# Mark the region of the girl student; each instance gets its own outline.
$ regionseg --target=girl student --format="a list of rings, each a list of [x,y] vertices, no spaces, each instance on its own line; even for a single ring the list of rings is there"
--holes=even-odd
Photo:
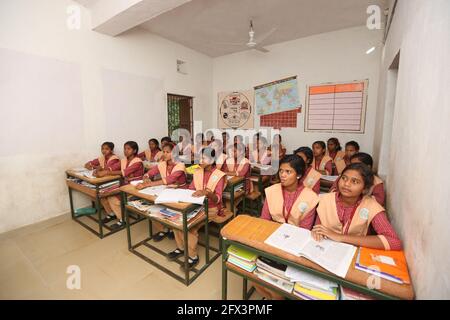
[[[385,204],[385,192],[383,180],[374,174],[374,178],[373,185],[369,190],[367,194],[374,197],[377,202],[382,206],[386,205]],[[365,153],[355,153],[350,159],[350,163],[362,163],[368,166],[372,171],[373,165],[373,159],[369,154]],[[334,183],[330,189],[330,192],[334,192],[338,191],[338,185],[340,177]]]
[[[159,162],[157,161],[161,160],[162,154],[161,150],[159,146],[159,143],[157,139],[151,138],[148,142],[148,146],[150,147],[143,152],[137,155],[140,159],[144,161],[155,162]]]
[[[216,157],[215,161],[216,165],[216,168],[223,171],[223,167],[225,164],[227,159],[227,155],[224,153],[225,151],[223,148],[223,144],[221,140],[217,139],[216,139],[210,143],[209,147],[213,149],[214,149]]]
[[[122,175],[124,185],[129,184],[132,180],[141,180],[144,173],[144,168],[142,160],[138,156],[138,152],[139,148],[137,143],[133,141],[129,141],[124,144],[124,152],[125,158],[121,160],[120,170],[107,172],[111,175]],[[120,196],[114,195],[106,198],[102,198],[101,202],[107,214],[106,218],[102,222],[107,223],[117,218],[119,221],[111,226],[112,229],[117,229],[123,227],[125,224],[123,218],[121,209]]]
[[[305,187],[301,181],[304,174],[306,165],[302,158],[296,155],[289,155],[282,159],[280,163],[279,174],[281,183],[273,185],[265,189],[266,199],[263,208],[261,218],[275,221],[281,223],[287,223],[310,230],[314,223],[316,215],[316,207],[319,202],[319,196],[309,188]],[[265,288],[258,284],[252,284],[260,294],[267,299],[276,300],[281,300],[283,297],[271,290]]]
[[[317,212],[318,216],[315,225],[312,230],[312,236],[317,241],[324,239],[330,239],[336,241],[369,248],[385,250],[401,250],[401,243],[395,231],[387,219],[384,208],[372,197],[367,194],[373,185],[374,175],[368,166],[362,163],[353,163],[345,168],[339,180],[338,187],[338,191],[323,195],[317,208]],[[374,234],[369,232],[373,230]]]
[[[301,147],[294,151],[297,156],[301,157],[305,163],[306,167],[305,173],[302,175],[301,181],[305,187],[312,189],[316,194],[320,194],[320,182],[321,174],[312,167],[312,163],[314,158],[313,151],[308,147]]]
[[[282,138],[280,134],[275,134],[273,137],[273,144],[269,147],[270,151],[270,156],[274,153],[278,152],[278,158],[279,160],[283,159],[286,154],[286,149],[284,145],[282,143]]]
[[[214,163],[215,155],[214,149],[207,147],[201,150],[201,155],[200,168],[194,171],[193,180],[189,187],[190,190],[196,190],[193,197],[200,197],[205,196],[208,200],[208,211],[209,219],[216,222],[223,222],[227,218],[222,209],[222,194],[226,184],[226,174],[216,168]],[[199,261],[197,249],[198,239],[198,231],[203,224],[199,224],[188,232],[188,268],[190,269],[197,265]],[[175,260],[180,256],[184,255],[184,235],[182,231],[174,230],[175,237],[177,248],[168,254],[168,260]]]
[[[312,147],[314,158],[313,157],[312,167],[321,174],[324,175],[331,175],[333,171],[332,163],[332,159],[330,156],[326,155],[326,146],[324,142],[322,141],[317,141],[313,143]]]
[[[261,218],[282,223],[289,223],[307,229],[311,229],[314,223],[315,217],[315,209],[319,201],[318,195],[309,188],[305,187],[301,180],[305,173],[306,165],[302,158],[296,155],[289,155],[282,159],[280,163],[279,174],[281,182],[265,189],[266,199],[262,211]]]
[[[149,187],[163,185],[175,188],[182,187],[186,184],[186,177],[185,164],[181,162],[177,163],[173,161],[173,156],[172,152],[174,148],[173,144],[166,144],[163,148],[163,155],[161,160],[158,165],[151,168],[143,177],[144,181],[135,187],[140,190]],[[153,240],[157,243],[167,237],[171,238],[174,235],[166,228],[165,230],[161,223],[154,221],[153,223],[153,227],[156,232],[153,236]],[[159,173],[161,179],[152,181],[151,179],[155,178]]]
[[[346,165],[344,160],[345,154],[338,139],[336,138],[330,138],[327,142],[327,148],[326,155],[330,157],[332,160],[332,171],[331,175],[339,175],[339,169],[341,173],[342,172]]]
[[[253,185],[250,180],[250,176],[251,170],[250,162],[245,156],[245,146],[242,144],[235,144],[228,147],[228,157],[225,164],[221,169],[229,176],[244,177],[244,182],[245,194],[251,193],[253,190]],[[232,210],[231,206],[231,202],[227,199],[225,202],[227,208]],[[236,209],[240,201],[235,201],[234,206],[234,212],[237,212]],[[243,199],[241,196],[239,200]]]
[[[120,161],[119,157],[114,154],[114,143],[110,142],[104,142],[101,146],[101,151],[102,155],[98,158],[88,162],[85,164],[85,168],[91,170],[95,170],[94,175],[100,177],[106,175],[105,170],[115,171],[120,168]]]

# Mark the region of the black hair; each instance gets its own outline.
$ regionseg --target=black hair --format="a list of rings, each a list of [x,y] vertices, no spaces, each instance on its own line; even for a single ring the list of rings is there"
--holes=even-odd
[[[314,157],[312,149],[308,147],[301,147],[294,151],[294,154],[303,153],[306,157],[308,161],[306,164],[308,165],[308,166],[312,164]]]
[[[127,141],[124,145],[124,146],[128,145],[129,147],[133,149],[135,157],[138,153],[139,149],[138,144],[134,141]]]
[[[156,146],[158,150],[161,150],[159,146],[159,141],[157,139],[153,138],[151,140],[150,138],[148,142],[150,143],[153,142]]]
[[[165,141],[170,143],[171,142],[172,142],[171,138],[167,136],[166,136],[161,139],[161,143],[163,143]]]
[[[313,147],[316,143],[317,144],[322,147],[322,149],[326,150],[326,145],[324,141],[315,141],[312,145]]]
[[[353,155],[350,159],[350,161],[354,159],[358,159],[361,163],[363,163],[368,166],[372,168],[373,166],[373,158],[369,154],[360,152],[362,153],[357,153]]]
[[[102,147],[106,145],[107,146],[113,151],[114,149],[114,143],[112,142],[104,142],[102,145]]]
[[[306,170],[306,165],[303,159],[294,153],[293,155],[288,155],[283,158],[280,162],[280,166],[285,163],[290,165],[296,172],[297,173],[297,177],[302,177],[304,174]]]
[[[213,148],[209,147],[206,147],[201,150],[201,154],[206,156],[211,159],[214,159],[214,161],[213,165],[215,165],[216,156],[216,152]]]
[[[276,138],[278,135],[280,143],[282,142],[282,139],[281,134],[276,134],[273,136],[273,140],[275,140],[275,136]]]
[[[358,171],[361,176],[362,176],[364,184],[364,190],[368,190],[373,186],[374,180],[374,175],[372,171],[366,164],[362,163],[352,163],[345,168],[341,175],[341,176],[345,174],[345,172],[349,171],[350,170]]]
[[[350,141],[346,143],[345,147],[352,146],[354,147],[356,151],[359,151],[360,149],[360,144],[359,146],[358,142],[354,141]]]
[[[331,142],[335,144],[336,145],[336,149],[334,150],[339,151],[343,150],[342,149],[341,145],[338,139],[333,137],[334,138],[331,138],[327,141],[330,142]]]
[[[174,148],[176,146],[172,143],[167,143],[167,144],[163,146],[163,149],[167,147],[171,149],[170,150],[171,152]]]

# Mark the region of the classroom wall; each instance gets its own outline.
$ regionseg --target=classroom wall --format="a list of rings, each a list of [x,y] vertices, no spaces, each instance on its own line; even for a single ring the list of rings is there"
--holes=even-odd
[[[79,166],[98,155],[101,142],[111,140],[116,143],[116,152],[122,156],[123,143],[128,140],[135,139],[143,150],[149,137],[161,137],[167,134],[166,94],[171,93],[194,96],[194,119],[203,120],[206,126],[211,126],[211,117],[207,111],[212,103],[212,59],[206,56],[137,28],[115,38],[90,31],[90,16],[88,10],[81,7],[81,30],[69,30],[66,25],[68,7],[78,3],[68,0],[1,0],[0,5],[0,91],[0,104],[2,119],[0,140],[0,233],[69,212],[69,200],[64,178],[64,169]],[[176,73],[176,59],[187,61],[189,75]]]
[[[446,0],[425,1],[421,0],[399,0],[383,54],[380,76],[379,116],[377,118],[375,137],[375,155],[379,162],[380,168],[388,168],[387,187],[388,192],[387,205],[390,216],[395,227],[403,241],[417,298],[422,299],[450,299],[450,276],[448,272],[450,268],[450,234],[448,230],[450,223],[450,203],[448,185],[450,179],[449,166],[450,152],[447,146],[450,133],[450,62],[450,2]],[[392,74],[388,70],[396,56],[400,51],[400,61],[395,98],[395,108],[391,103],[392,95],[386,94],[392,80]],[[386,143],[386,125],[392,117],[392,133],[390,145]]]
[[[302,113],[298,115],[298,128],[283,128],[281,132],[284,142],[289,152],[298,147],[305,145],[310,146],[315,140],[326,140],[333,136],[338,137],[342,143],[352,140],[357,140],[360,144],[363,151],[372,152],[375,120],[382,35],[383,31],[378,30],[370,31],[365,26],[361,26],[299,39],[266,47],[270,53],[262,53],[255,51],[247,51],[216,58],[214,60],[213,87],[213,102],[217,105],[217,93],[224,91],[249,90],[258,85],[296,75],[298,76],[300,98],[304,107]],[[325,133],[313,133],[304,131],[304,123],[306,99],[306,86],[330,82],[360,80],[369,79],[369,86],[365,134]],[[374,46],[378,46],[374,53],[367,55],[365,51]],[[217,107],[215,107],[212,121],[217,124]],[[259,117],[256,117],[255,124],[259,128]]]

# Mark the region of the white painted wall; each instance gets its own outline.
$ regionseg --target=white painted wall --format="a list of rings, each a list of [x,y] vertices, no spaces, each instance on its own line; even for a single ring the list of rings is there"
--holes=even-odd
[[[211,126],[211,116],[207,112],[212,104],[212,59],[195,51],[153,35],[141,29],[134,29],[116,38],[103,35],[90,30],[90,16],[88,11],[81,6],[81,30],[71,31],[66,28],[67,7],[78,3],[68,0],[1,0],[0,5],[0,48],[9,55],[22,56],[27,62],[41,59],[51,66],[60,64],[73,71],[73,77],[79,85],[79,102],[74,103],[74,114],[82,116],[77,120],[82,123],[81,133],[77,138],[80,145],[75,152],[73,147],[53,149],[56,141],[73,141],[73,135],[62,130],[57,137],[52,130],[38,133],[47,138],[28,146],[24,140],[13,137],[23,135],[11,121],[1,123],[3,127],[1,141],[12,140],[8,145],[9,154],[0,154],[0,232],[41,221],[68,212],[69,202],[64,180],[64,170],[70,167],[78,166],[97,155],[101,141],[112,139],[116,144],[117,153],[122,154],[122,143],[127,139],[133,139],[139,142],[142,149],[149,137],[160,137],[167,134],[167,110],[163,94],[172,93],[194,96],[194,117]],[[8,119],[25,115],[35,118],[35,124],[45,128],[67,120],[56,117],[42,117],[35,104],[8,104],[2,103],[0,107],[2,114],[8,109]],[[120,119],[124,112],[137,114],[129,130],[122,126],[118,129],[123,137],[121,142],[107,123],[107,110],[113,110]],[[54,93],[59,99],[54,99],[47,90],[40,95],[33,90],[31,82],[25,79],[20,88],[24,97],[32,91],[40,99],[39,103],[58,103],[62,109],[68,106],[60,103],[60,94]],[[116,97],[123,99],[134,94],[141,85],[140,99],[124,106],[122,112],[117,105],[105,105],[105,101],[110,101]],[[104,70],[122,73],[121,79],[130,79],[122,86],[120,94],[109,89],[121,84],[110,77],[109,85],[104,84]],[[187,61],[189,65],[189,75],[182,75],[176,72],[176,59]],[[160,84],[162,89],[152,97],[144,94],[146,78],[149,83],[149,92]],[[42,81],[46,81],[51,75],[41,72]],[[148,128],[138,132],[131,127]],[[0,66],[6,70],[8,66],[0,62]],[[151,101],[145,111],[145,101]]]
[[[450,163],[450,151],[448,144],[450,133],[450,61],[450,0],[399,0],[392,25],[383,54],[380,81],[379,113],[374,145],[376,158],[380,160],[380,168],[390,167],[387,181],[388,195],[388,209],[394,224],[404,243],[417,298],[422,299],[450,299],[450,255],[450,234],[448,230],[450,223],[450,201],[448,185],[450,174],[447,169]],[[390,98],[385,89],[390,81],[388,68],[400,50],[400,62],[394,111],[386,107]],[[386,130],[385,125],[392,118],[393,123],[391,145],[387,144],[383,134]]]
[[[266,54],[254,51],[247,51],[221,57],[214,59],[213,92],[213,100],[217,106],[217,93],[223,91],[246,90],[258,85],[295,75],[298,75],[300,97],[304,108],[306,104],[306,86],[328,82],[347,81],[369,79],[368,101],[366,119],[365,134],[319,133],[304,132],[304,125],[305,107],[298,117],[298,127],[282,129],[281,134],[289,152],[296,148],[304,145],[309,146],[316,140],[326,140],[335,135],[343,143],[354,139],[360,143],[362,150],[372,152],[377,97],[382,31],[371,31],[364,27],[357,27],[308,37],[266,47],[271,51]],[[372,55],[366,55],[366,50],[378,44],[377,50]],[[217,113],[214,109],[214,123],[217,123]],[[259,127],[259,116],[254,123]]]

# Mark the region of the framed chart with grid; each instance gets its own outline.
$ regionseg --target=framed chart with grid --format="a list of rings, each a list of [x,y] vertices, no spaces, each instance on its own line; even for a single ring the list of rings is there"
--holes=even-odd
[[[307,96],[305,122],[305,131],[337,132],[364,133],[367,101],[368,84],[368,80],[360,80],[362,81],[343,82],[309,86],[307,89]]]

